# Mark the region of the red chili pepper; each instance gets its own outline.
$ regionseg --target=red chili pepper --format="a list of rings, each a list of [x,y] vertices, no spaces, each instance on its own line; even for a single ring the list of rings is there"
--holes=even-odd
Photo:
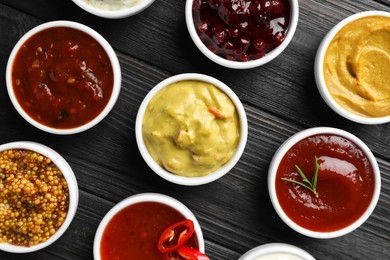
[[[210,260],[210,258],[208,256],[193,248],[182,246],[177,251],[178,254],[182,257],[187,260]]]
[[[194,232],[194,224],[192,220],[187,219],[183,221],[176,223],[170,226],[164,230],[159,240],[158,244],[158,248],[160,252],[164,253],[168,253],[176,251],[179,248],[185,245]]]

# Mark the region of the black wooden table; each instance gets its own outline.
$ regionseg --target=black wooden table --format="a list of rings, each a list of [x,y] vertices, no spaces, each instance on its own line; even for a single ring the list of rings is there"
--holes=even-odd
[[[219,260],[237,259],[249,249],[266,243],[277,242],[289,243],[305,249],[317,259],[390,259],[390,124],[378,125],[363,125],[351,122],[337,115],[327,106],[318,93],[314,79],[313,66],[317,48],[321,40],[331,27],[344,18],[360,11],[373,10],[390,11],[390,0],[347,0],[343,1],[323,0],[299,0],[300,14],[297,30],[292,41],[285,51],[273,61],[264,66],[248,70],[231,70],[213,63],[200,53],[191,40],[185,24],[184,10],[185,0],[157,0],[145,11],[133,17],[117,20],[104,19],[88,14],[69,0],[0,0],[0,91],[0,144],[13,141],[28,140],[42,143],[53,148],[65,158],[74,170],[80,188],[80,199],[77,213],[67,232],[54,244],[38,252],[21,255],[0,252],[0,259],[93,259],[92,249],[95,232],[101,219],[119,201],[131,195],[146,192],[155,192],[169,195],[181,201],[191,209],[201,224],[205,240],[206,252],[212,259]],[[54,20],[72,20],[88,25],[100,33],[111,43],[120,60],[123,78],[122,89],[117,103],[109,115],[98,125],[84,133],[68,136],[59,136],[46,133],[31,126],[14,109],[6,92],[5,75],[6,62],[13,47],[23,34],[37,25]],[[141,157],[136,144],[134,130],[136,114],[141,101],[152,87],[169,76],[189,72],[204,73],[218,78],[231,87],[242,101],[248,115],[249,133],[246,149],[240,161],[228,174],[213,183],[195,187],[189,187],[172,184],[164,180],[151,171]],[[378,161],[382,176],[382,190],[378,205],[369,219],[359,228],[350,234],[336,239],[320,240],[302,236],[284,224],[273,209],[268,195],[266,178],[270,161],[277,148],[291,135],[301,130],[318,126],[327,126],[341,128],[358,136],[371,148]]]

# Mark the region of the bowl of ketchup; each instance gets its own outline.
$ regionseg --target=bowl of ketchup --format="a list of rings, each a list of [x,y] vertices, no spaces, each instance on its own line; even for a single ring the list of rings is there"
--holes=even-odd
[[[269,168],[268,177],[268,187],[271,201],[278,215],[286,224],[299,233],[311,237],[324,239],[338,237],[353,231],[365,222],[374,210],[379,198],[381,186],[381,180],[379,168],[376,159],[366,144],[353,134],[340,129],[325,127],[317,127],[304,130],[294,135],[285,141],[274,155]]]

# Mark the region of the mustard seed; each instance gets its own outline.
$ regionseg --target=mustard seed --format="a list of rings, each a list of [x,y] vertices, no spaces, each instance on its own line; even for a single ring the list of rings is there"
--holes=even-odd
[[[20,149],[13,149],[0,152],[0,241],[22,246],[32,246],[44,242],[52,236],[64,222],[66,217],[69,204],[69,193],[67,184],[65,179],[58,167],[48,158],[38,153],[32,151]]]

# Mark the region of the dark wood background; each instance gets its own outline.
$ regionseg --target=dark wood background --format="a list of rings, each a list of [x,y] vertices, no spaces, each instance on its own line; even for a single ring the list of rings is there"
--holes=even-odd
[[[70,0],[0,0],[0,90],[0,144],[22,140],[30,140],[50,146],[62,155],[74,170],[80,189],[79,207],[74,220],[67,231],[56,243],[38,252],[21,255],[0,252],[0,259],[93,259],[92,249],[95,232],[100,221],[110,208],[126,197],[143,192],[156,192],[169,195],[181,201],[191,209],[201,224],[205,240],[206,252],[213,260],[225,260],[236,259],[253,247],[267,243],[278,242],[290,243],[306,250],[317,259],[390,259],[390,124],[371,126],[354,123],[339,116],[326,105],[317,91],[313,71],[314,59],[320,41],[330,28],[345,17],[361,11],[372,10],[390,11],[390,0],[299,0],[300,14],[297,30],[292,41],[285,51],[273,61],[261,67],[247,70],[232,70],[214,64],[201,54],[190,39],[185,23],[184,10],[185,0],[157,0],[145,11],[135,16],[118,20],[110,20],[93,16],[82,10]],[[95,29],[111,43],[120,60],[123,78],[122,90],[117,103],[109,115],[98,125],[84,133],[68,136],[59,136],[46,133],[31,126],[14,109],[6,92],[5,75],[6,62],[13,47],[22,35],[35,26],[51,20],[71,20],[85,24]],[[242,101],[247,112],[249,127],[248,143],[240,161],[227,175],[211,184],[194,187],[179,186],[165,181],[150,170],[141,157],[135,141],[134,127],[137,110],[144,97],[152,87],[169,76],[188,72],[204,73],[218,78],[231,87]],[[273,209],[268,195],[266,179],[270,161],[277,148],[291,135],[301,130],[318,126],[327,126],[341,128],[358,136],[371,148],[377,159],[382,173],[382,190],[378,205],[369,219],[357,230],[340,238],[321,240],[306,237],[297,233],[284,224]]]

